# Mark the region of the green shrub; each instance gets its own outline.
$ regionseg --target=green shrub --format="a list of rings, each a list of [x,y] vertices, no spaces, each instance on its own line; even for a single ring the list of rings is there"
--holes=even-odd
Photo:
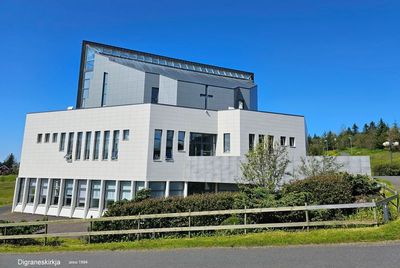
[[[352,191],[352,194],[354,197],[359,196],[373,196],[379,194],[380,188],[380,187],[377,182],[370,177],[365,175],[354,175],[346,173],[343,173],[343,179],[350,183]]]
[[[374,174],[380,176],[400,176],[400,165],[396,164],[382,164],[374,167]]]
[[[39,231],[40,230],[44,229],[44,225],[34,225],[32,226],[25,226],[7,227],[4,232],[4,229],[5,228],[1,228],[3,233],[6,232],[5,235],[18,235],[29,234],[33,234]],[[39,241],[34,239],[29,238],[26,238],[22,239],[13,239],[7,240],[6,244],[7,243],[9,244],[22,245],[34,245],[39,244]],[[12,223],[12,221],[0,220],[0,223]]]

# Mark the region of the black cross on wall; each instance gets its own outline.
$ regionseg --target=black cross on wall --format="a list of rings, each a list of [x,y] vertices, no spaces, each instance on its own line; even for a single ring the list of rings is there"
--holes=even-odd
[[[208,87],[207,84],[205,88],[205,92],[204,94],[200,94],[200,97],[204,97],[205,98],[204,109],[206,109],[207,111],[208,107],[208,98],[212,98],[213,96],[214,95],[209,95],[208,92]]]

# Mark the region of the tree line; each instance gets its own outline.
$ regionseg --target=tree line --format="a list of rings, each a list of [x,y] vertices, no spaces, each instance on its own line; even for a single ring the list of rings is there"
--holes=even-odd
[[[0,175],[17,174],[18,174],[19,167],[19,163],[17,162],[15,157],[13,153],[9,154],[3,162],[0,161]]]

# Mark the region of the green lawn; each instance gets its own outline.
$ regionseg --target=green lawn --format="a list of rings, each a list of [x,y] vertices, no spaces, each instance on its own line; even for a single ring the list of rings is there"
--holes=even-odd
[[[15,182],[17,176],[15,175],[8,175],[6,176],[0,176],[0,206],[7,205],[11,205],[14,192]]]
[[[125,250],[132,249],[137,250],[160,249],[193,248],[218,247],[248,247],[271,246],[305,245],[310,244],[327,244],[344,243],[389,241],[400,240],[400,220],[396,220],[385,225],[377,227],[352,228],[325,229],[305,231],[268,231],[261,233],[242,235],[203,237],[167,239],[150,239],[128,242],[116,242],[110,243],[88,244],[78,239],[61,239],[62,243],[58,246],[26,246],[0,245],[0,252],[11,252],[9,253],[21,252],[25,253],[30,252],[63,251],[113,250]]]

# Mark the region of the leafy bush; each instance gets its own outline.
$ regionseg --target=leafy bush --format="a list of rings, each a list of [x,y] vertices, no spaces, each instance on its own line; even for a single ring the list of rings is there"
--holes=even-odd
[[[370,177],[365,175],[354,175],[346,173],[341,174],[345,180],[351,185],[352,192],[352,196],[354,197],[361,196],[373,196],[379,194],[380,188],[380,187],[377,182]]]
[[[33,234],[39,231],[40,230],[44,229],[44,225],[38,225],[34,226],[25,226],[7,227],[5,233],[7,235],[18,235],[29,234]],[[13,239],[7,240],[6,244],[7,243],[9,244],[24,245],[31,245],[40,244],[37,240],[29,238],[25,238],[23,239]],[[0,220],[0,223],[13,223],[10,221]],[[4,228],[2,228],[3,236],[4,234]]]
[[[376,175],[385,176],[400,176],[400,165],[396,164],[381,164],[383,165],[379,165],[375,166],[374,170],[374,174]]]

